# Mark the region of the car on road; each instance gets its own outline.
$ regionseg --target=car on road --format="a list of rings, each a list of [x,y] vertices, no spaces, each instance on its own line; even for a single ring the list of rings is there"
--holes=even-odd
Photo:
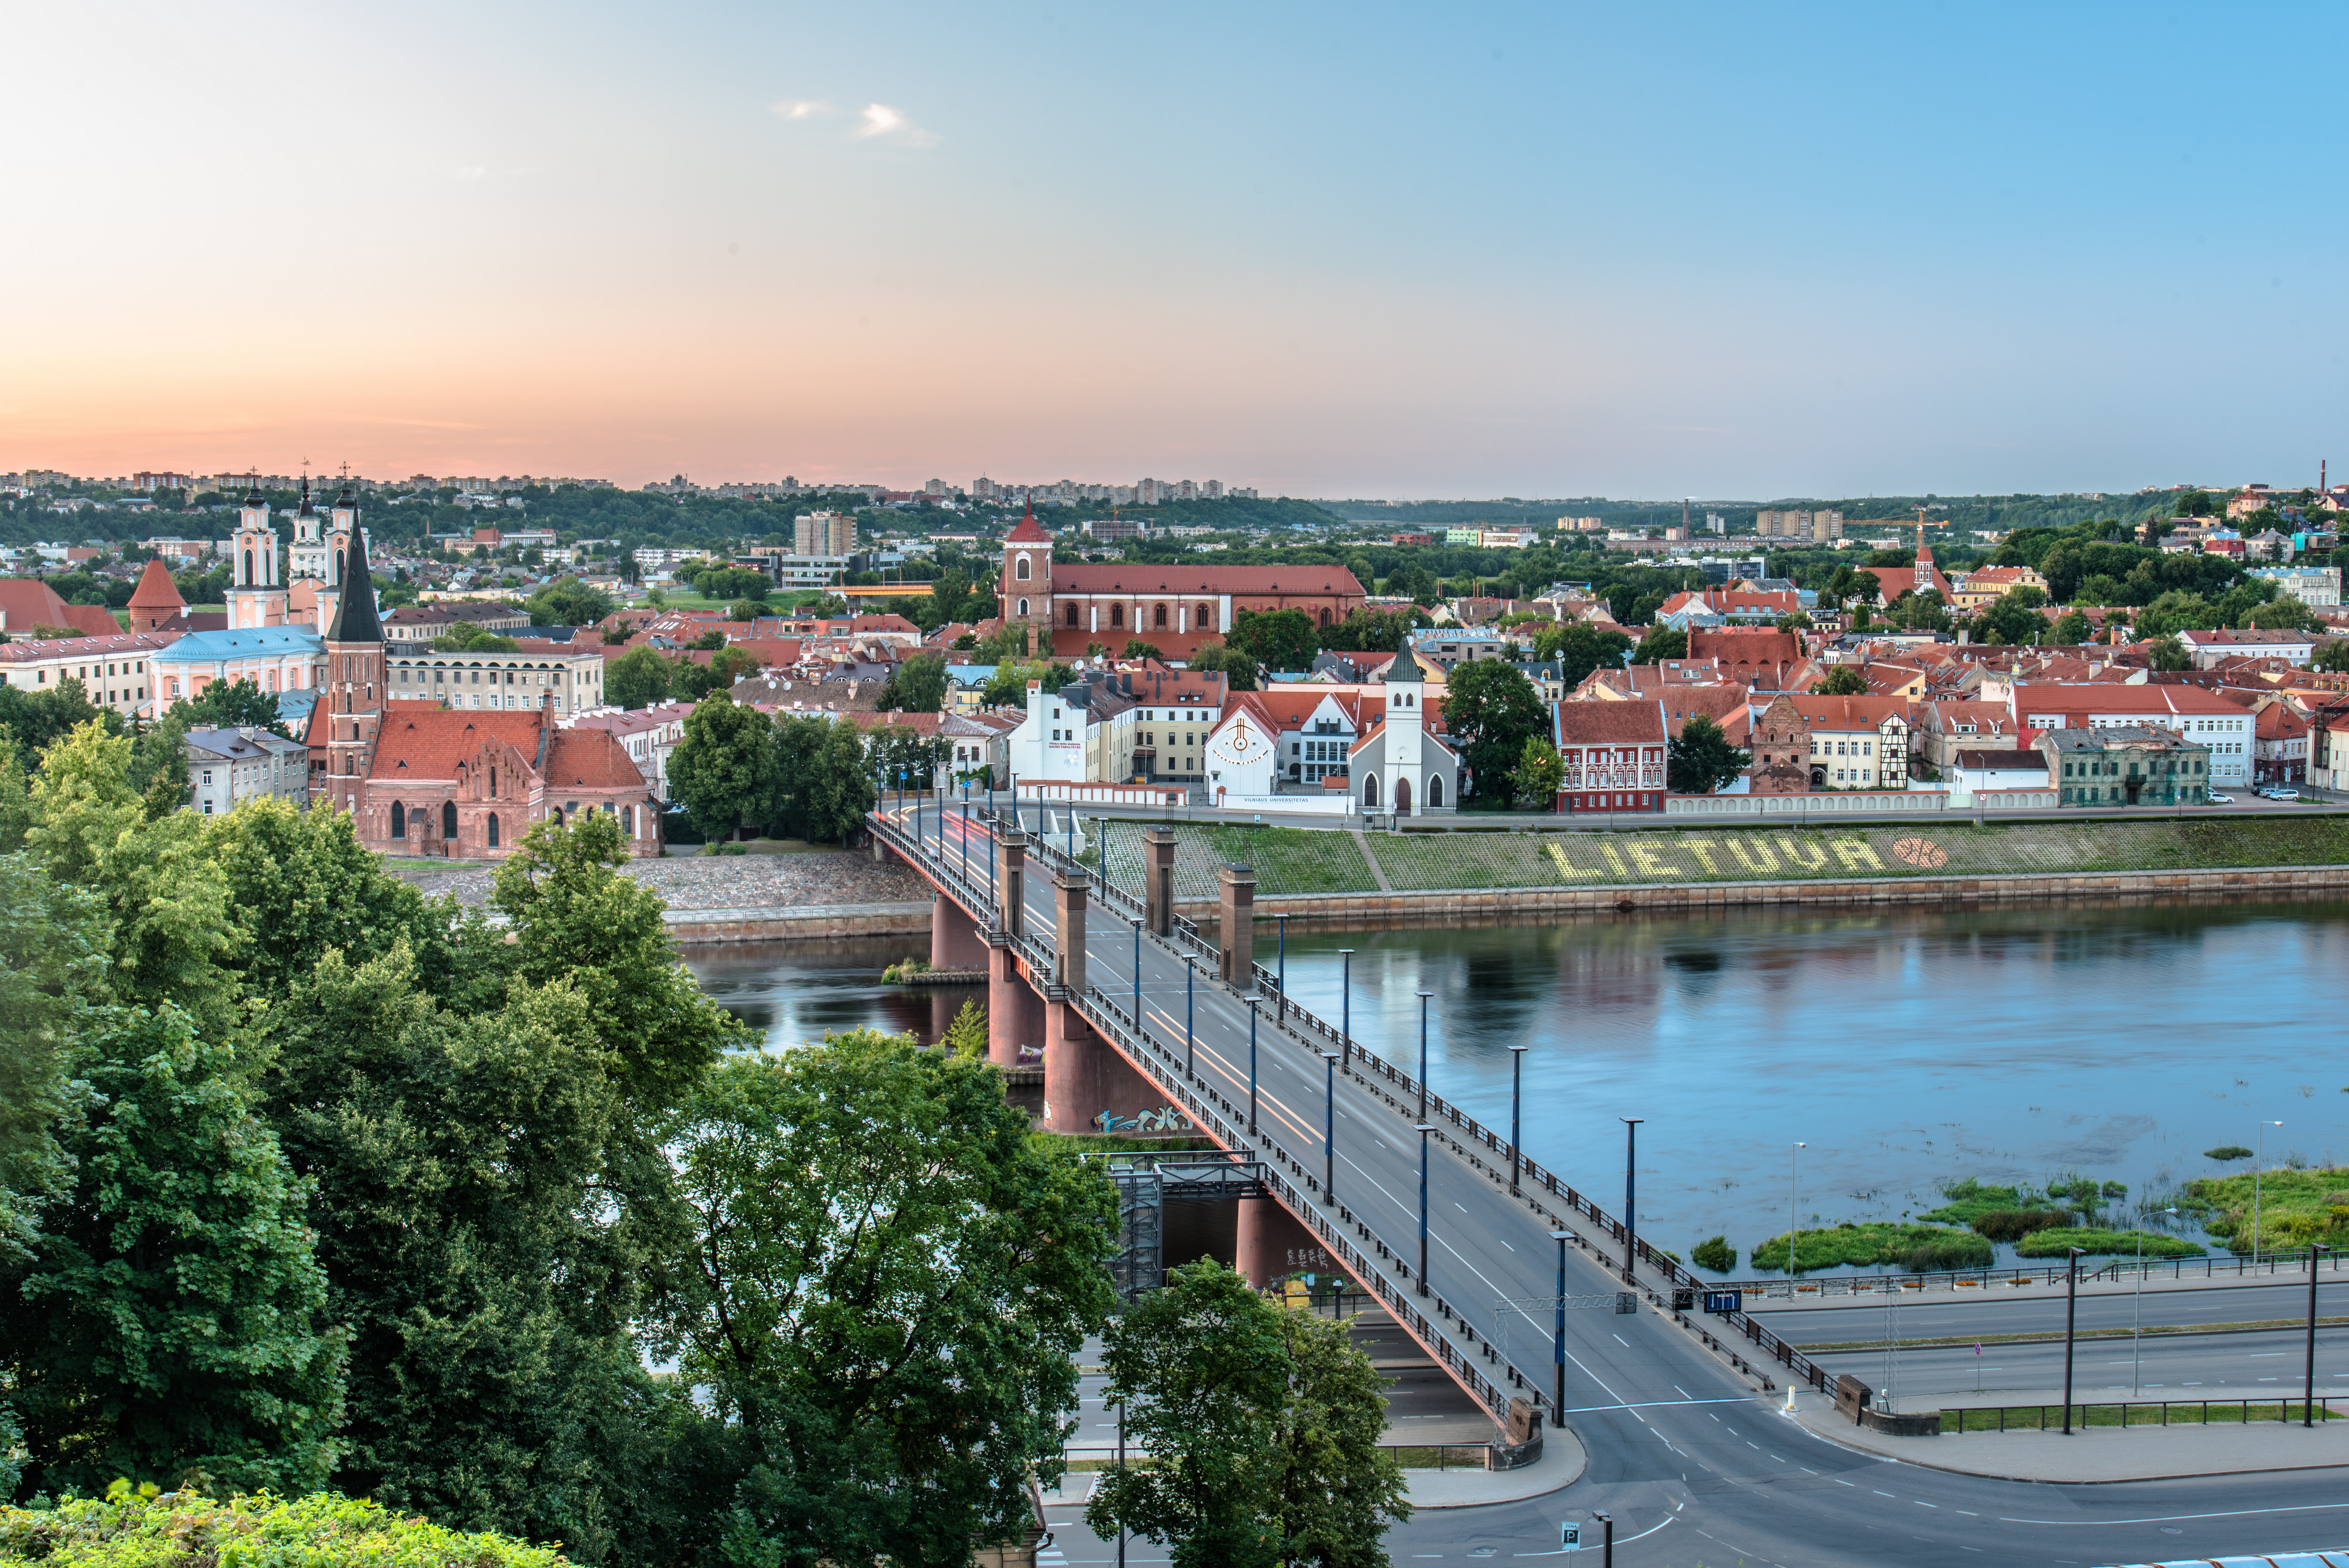
[[[2230,805],[2234,803],[2233,797],[2213,791],[2207,798],[2209,803],[2219,805]]]
[[[2265,799],[2275,800],[2296,800],[2301,798],[2298,790],[2285,786],[2271,785],[2261,787],[2256,790],[2257,794]]]

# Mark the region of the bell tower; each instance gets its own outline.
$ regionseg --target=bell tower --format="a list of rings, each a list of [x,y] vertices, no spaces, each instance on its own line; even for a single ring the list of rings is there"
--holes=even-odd
[[[354,489],[346,483],[329,511],[324,561],[324,579],[316,595],[318,625],[322,632],[335,624],[344,590],[343,575],[349,552],[357,541],[362,544],[361,561],[364,557],[358,509]]]
[[[285,624],[288,594],[279,573],[277,536],[271,523],[268,505],[256,489],[249,491],[239,511],[237,527],[232,539],[230,587],[225,592],[231,629],[246,629]]]
[[[999,583],[999,615],[1004,625],[1022,624],[1028,631],[1031,654],[1050,657],[1052,634],[1052,535],[1035,520],[1031,497],[1021,521],[1006,535],[1003,564]]]
[[[374,591],[367,562],[365,537],[354,527],[347,538],[347,552],[338,552],[329,563],[332,580],[341,585],[334,614],[324,631],[325,667],[310,736],[311,756],[316,779],[315,799],[347,811],[355,810],[371,760],[384,701],[385,645]]]

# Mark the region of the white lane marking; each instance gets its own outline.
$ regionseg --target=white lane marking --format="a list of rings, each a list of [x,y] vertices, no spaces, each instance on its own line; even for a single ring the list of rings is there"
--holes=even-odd
[[[1674,1522],[1674,1517],[1669,1517],[1650,1530],[1617,1541],[1617,1546],[1625,1545],[1656,1532]],[[1528,1553],[1516,1553],[1512,1555],[1520,1558],[1543,1557],[1567,1554],[1563,1549],[1552,1551]]]
[[[2158,1523],[2172,1522],[2329,1511],[2349,1508],[2349,1502],[2329,1504],[2292,1505],[2268,1509],[2224,1511],[2198,1513],[2109,1520],[2074,1520],[2055,1521],[2000,1517],[1998,1522],[2042,1525],[2075,1525],[2085,1524],[2105,1527],[2120,1524]]]
[[[1627,1349],[1631,1348],[1627,1342],[1622,1340],[1619,1335],[1615,1335],[1610,1333],[1610,1336],[1617,1338],[1619,1344],[1622,1345]]]

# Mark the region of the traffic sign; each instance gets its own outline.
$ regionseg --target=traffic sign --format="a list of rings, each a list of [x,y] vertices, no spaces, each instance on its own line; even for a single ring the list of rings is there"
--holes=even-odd
[[[1563,1550],[1575,1551],[1580,1548],[1580,1521],[1568,1520],[1563,1522],[1561,1528],[1561,1545]]]
[[[1707,1291],[1704,1295],[1704,1310],[1709,1313],[1723,1314],[1742,1311],[1742,1290],[1726,1290],[1723,1291]]]

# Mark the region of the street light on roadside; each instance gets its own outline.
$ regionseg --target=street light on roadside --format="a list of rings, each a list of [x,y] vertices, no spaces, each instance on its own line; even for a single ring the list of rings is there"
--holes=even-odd
[[[2306,1327],[2303,1410],[2303,1428],[2313,1427],[2313,1367],[2317,1321],[2318,1253],[2333,1251],[2328,1244],[2312,1243],[2309,1254],[2309,1301]]]
[[[1519,1180],[1521,1162],[1520,1121],[1522,1064],[1524,1053],[1530,1047],[1522,1044],[1509,1046],[1512,1056],[1512,1102],[1509,1190],[1512,1198],[1520,1195]]]
[[[2253,1265],[2256,1270],[2261,1259],[2261,1181],[2264,1162],[2263,1150],[2264,1132],[2267,1127],[2283,1125],[2280,1120],[2269,1121],[2263,1120],[2259,1123],[2254,1174]]]
[[[1248,1130],[1251,1139],[1257,1135],[1257,1022],[1260,996],[1251,995],[1248,999],[1250,1022],[1249,1026],[1249,1098]]]
[[[1787,1270],[1791,1283],[1795,1279],[1795,1243],[1797,1206],[1796,1194],[1796,1160],[1798,1151],[1807,1147],[1806,1142],[1796,1141],[1790,1147],[1790,1227],[1788,1240]]]
[[[1141,960],[1143,919],[1138,916],[1129,916],[1133,934],[1133,1026],[1137,1048],[1141,1047],[1143,1036],[1143,1019],[1141,995]]]
[[[1612,1568],[1612,1552],[1614,1530],[1614,1522],[1610,1514],[1594,1511],[1593,1520],[1602,1527],[1603,1550],[1601,1568]]]
[[[1553,1348],[1554,1379],[1552,1400],[1552,1426],[1563,1427],[1565,1368],[1566,1359],[1564,1342],[1567,1243],[1571,1238],[1571,1233],[1562,1228],[1548,1233],[1557,1244],[1555,1315]]]
[[[1319,1055],[1325,1062],[1325,1201],[1336,1207],[1334,1185],[1334,1080],[1339,1057],[1337,1052],[1323,1052]]]
[[[1186,950],[1184,954],[1186,969],[1185,990],[1185,1022],[1186,1075],[1195,1078],[1195,986],[1197,961],[1195,954]]]
[[[1428,1088],[1427,1079],[1428,1065],[1428,1003],[1433,993],[1424,990],[1416,993],[1422,1004],[1421,1013],[1418,1070],[1418,1119],[1423,1122],[1427,1116]]]
[[[2076,1292],[2078,1261],[2085,1253],[2082,1248],[2069,1246],[2067,1250],[2067,1295],[2064,1374],[2064,1404],[2063,1434],[2067,1436],[2072,1434],[2071,1399],[2073,1386],[2074,1353],[2075,1334]]]
[[[1420,1136],[1418,1260],[1418,1289],[1423,1297],[1430,1293],[1427,1280],[1429,1134],[1434,1130],[1431,1124],[1423,1119],[1415,1125]]]
[[[1341,1028],[1340,1058],[1346,1065],[1350,1065],[1350,960],[1355,949],[1340,949],[1341,959]]]
[[[1625,1247],[1623,1279],[1627,1284],[1637,1284],[1634,1267],[1636,1254],[1635,1177],[1636,1129],[1645,1119],[1620,1117],[1627,1128],[1626,1191],[1624,1212]]]
[[[1290,915],[1284,913],[1276,916],[1278,933],[1278,996],[1276,1019],[1277,1023],[1285,1021],[1287,990],[1286,985],[1286,926]]]

